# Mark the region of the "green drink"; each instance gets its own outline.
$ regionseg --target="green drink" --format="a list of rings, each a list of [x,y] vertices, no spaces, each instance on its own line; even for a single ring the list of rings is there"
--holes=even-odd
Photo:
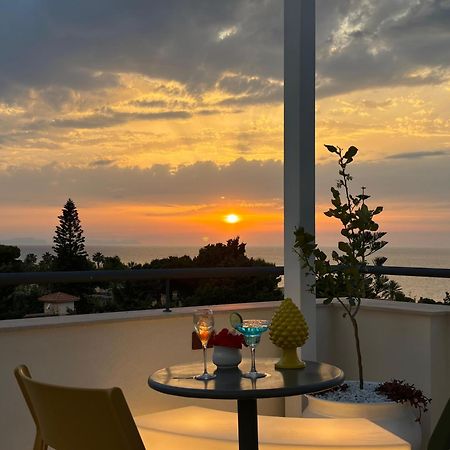
[[[250,320],[234,321],[233,326],[235,329],[243,335],[246,343],[250,347],[251,353],[251,367],[250,371],[242,374],[243,377],[254,379],[267,376],[267,373],[257,372],[255,365],[255,350],[260,341],[262,333],[266,332],[269,328],[270,322],[269,320],[251,319]]]

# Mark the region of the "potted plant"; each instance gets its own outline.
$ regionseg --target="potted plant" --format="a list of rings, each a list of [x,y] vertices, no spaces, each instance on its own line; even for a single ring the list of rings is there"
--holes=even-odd
[[[244,336],[233,332],[224,327],[220,332],[214,335],[212,342],[214,347],[212,359],[214,364],[216,365],[218,369],[225,369],[236,368],[242,360],[241,350],[244,343]]]
[[[352,177],[348,171],[348,167],[353,161],[358,151],[353,145],[346,150],[330,145],[325,145],[329,152],[338,157],[339,175],[337,186],[331,188],[332,197],[330,209],[324,215],[340,220],[342,240],[338,242],[337,250],[333,251],[330,258],[316,245],[314,236],[300,227],[295,230],[295,238],[294,249],[308,275],[314,277],[311,287],[319,296],[324,297],[324,303],[329,304],[336,300],[343,309],[343,317],[350,321],[353,331],[359,378],[357,382],[348,382],[345,386],[331,392],[318,396],[308,396],[308,406],[304,413],[308,417],[366,417],[410,442],[414,450],[420,449],[421,437],[420,427],[411,409],[403,404],[412,398],[420,400],[410,404],[419,408],[419,413],[425,411],[429,400],[417,389],[410,384],[408,393],[403,389],[406,385],[402,381],[392,385],[392,390],[397,393],[390,397],[383,394],[379,384],[364,381],[363,365],[357,317],[362,299],[371,291],[375,290],[376,278],[364,273],[364,267],[368,264],[368,259],[388,243],[382,239],[386,233],[381,231],[374,218],[384,210],[381,206],[371,209],[366,202],[370,198],[365,192],[365,186],[360,194],[353,195],[350,188]]]

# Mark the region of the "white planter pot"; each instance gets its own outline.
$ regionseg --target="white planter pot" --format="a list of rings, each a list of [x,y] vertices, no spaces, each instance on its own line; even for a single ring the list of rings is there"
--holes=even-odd
[[[222,346],[214,346],[212,361],[216,365],[218,369],[226,369],[235,368],[239,365],[242,360],[241,350],[239,348],[235,348]]]
[[[309,403],[303,413],[303,417],[318,418],[365,418],[375,423],[385,429],[395,434],[410,443],[413,450],[420,450],[421,446],[422,436],[420,424],[415,421],[416,417],[413,408],[406,404],[399,404],[395,402],[369,403],[348,403],[328,400],[310,395],[305,395]]]

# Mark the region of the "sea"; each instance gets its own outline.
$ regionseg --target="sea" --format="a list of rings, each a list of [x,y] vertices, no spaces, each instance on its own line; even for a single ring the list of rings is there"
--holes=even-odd
[[[186,246],[180,247],[146,246],[125,246],[87,245],[86,250],[90,256],[99,251],[106,256],[119,256],[123,263],[131,262],[140,263],[149,262],[154,259],[172,256],[180,256],[187,255],[193,257],[197,255],[199,248]],[[430,268],[450,268],[450,248],[422,248],[386,247],[376,255],[388,257],[385,266],[425,267]],[[431,298],[441,302],[447,292],[450,292],[450,279],[420,277],[390,276],[389,278],[398,281],[405,294],[417,300],[421,297]],[[261,258],[278,266],[284,265],[283,247],[273,247],[251,246],[247,245],[246,252],[249,257]],[[46,252],[53,253],[50,245],[18,245],[21,250],[21,258],[30,253],[36,254],[39,258]],[[331,248],[322,247],[329,255]]]

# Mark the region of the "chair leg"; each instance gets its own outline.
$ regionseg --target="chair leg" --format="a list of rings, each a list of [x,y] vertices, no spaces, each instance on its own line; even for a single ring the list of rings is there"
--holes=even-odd
[[[34,443],[33,450],[48,450],[48,447],[44,442],[41,437],[39,433],[36,433],[36,435]]]

